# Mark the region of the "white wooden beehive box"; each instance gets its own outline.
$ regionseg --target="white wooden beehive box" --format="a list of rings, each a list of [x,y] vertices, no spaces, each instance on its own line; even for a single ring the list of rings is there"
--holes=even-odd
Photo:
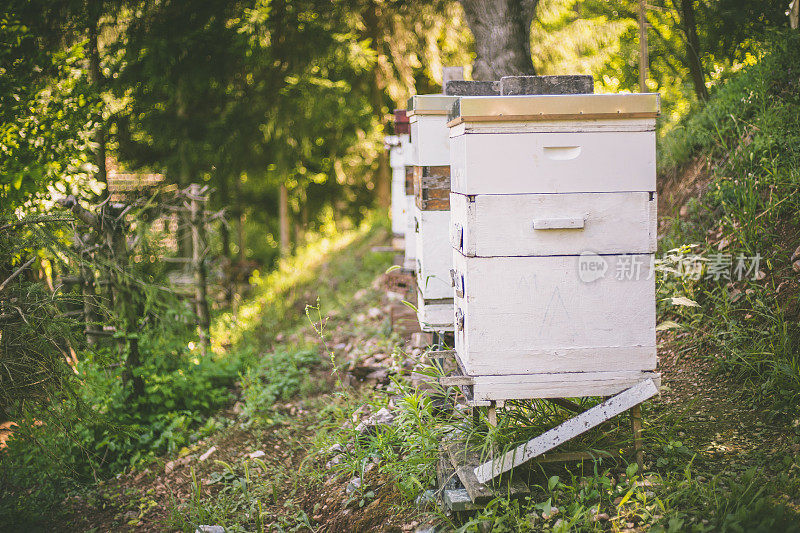
[[[411,207],[414,214],[416,237],[416,274],[418,291],[417,306],[420,325],[424,331],[453,331],[453,296],[449,273],[452,262],[452,253],[448,239],[450,219],[449,206],[450,199],[449,132],[447,125],[447,114],[457,97],[441,95],[419,95],[409,98],[408,113],[411,128],[412,148],[411,162],[413,169],[414,203]]]
[[[476,97],[463,98],[455,104],[449,118],[451,142],[451,214],[450,241],[453,251],[452,282],[455,288],[455,349],[462,372],[472,377],[471,401],[478,405],[489,401],[546,397],[577,397],[615,394],[647,378],[656,377],[654,252],[656,248],[655,125],[660,103],[656,94],[584,95]]]
[[[414,271],[416,267],[416,259],[417,251],[416,234],[414,212],[413,207],[414,203],[413,184],[413,165],[411,164],[412,150],[412,140],[409,135],[405,142],[401,143],[404,168],[403,184],[404,190],[406,210],[405,211],[405,222],[406,226],[404,238],[405,255],[404,256],[404,268],[410,271]]]
[[[403,143],[408,143],[408,134],[402,135],[394,135],[386,137],[386,143],[389,148],[389,154],[390,166],[392,171],[391,192],[391,222],[392,232],[395,237],[400,237],[404,235],[408,226],[407,217],[407,200],[405,190],[405,163],[403,151],[404,150]]]

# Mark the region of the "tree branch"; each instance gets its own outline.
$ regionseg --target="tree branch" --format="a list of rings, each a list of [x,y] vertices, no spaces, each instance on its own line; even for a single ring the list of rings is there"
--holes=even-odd
[[[10,276],[0,285],[0,292],[2,292],[9,283],[36,260],[36,257],[33,257],[26,262],[21,266]]]

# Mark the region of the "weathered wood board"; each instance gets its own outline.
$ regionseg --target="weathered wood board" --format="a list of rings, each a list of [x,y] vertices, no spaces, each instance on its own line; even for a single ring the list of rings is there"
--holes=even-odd
[[[605,396],[614,395],[647,379],[652,379],[655,383],[660,384],[660,373],[649,371],[610,371],[606,372],[574,372],[515,375],[511,374],[499,376],[487,375],[470,376],[472,384],[471,388],[472,394],[468,402],[472,405],[486,405],[488,401],[507,400],[522,400],[542,398],[559,398]]]
[[[498,458],[486,462],[474,468],[474,473],[479,483],[485,483],[494,478],[529,460],[550,450],[582,433],[639,404],[658,393],[658,388],[652,379],[647,379],[598,405],[574,417]]]
[[[486,194],[561,193],[587,192],[655,191],[655,132],[614,131],[610,132],[489,134],[483,133],[467,133],[450,138],[451,192],[469,195]]]
[[[655,253],[657,243],[657,203],[655,193],[645,192],[611,193],[526,194],[518,195],[479,195],[470,197],[454,193],[450,195],[451,212],[450,241],[452,247],[469,257],[575,255],[588,251],[600,254],[629,254]]]
[[[454,331],[453,313],[453,299],[426,300],[420,292],[417,301],[417,317],[422,330],[428,332],[450,332]]]
[[[622,256],[590,256],[585,260],[607,268],[606,272],[592,271],[589,278],[580,270],[585,264],[581,257],[571,256],[524,257],[466,257],[453,250],[456,318],[455,347],[468,375],[529,374],[533,373],[654,370],[656,365],[655,320],[655,283],[649,255]],[[612,266],[621,261],[632,261],[635,257],[639,271],[638,279],[619,278]]]
[[[418,208],[423,211],[430,211],[434,210],[443,211],[448,211],[450,208],[450,169],[449,165],[442,165],[438,166],[414,166],[414,183],[415,203]]]

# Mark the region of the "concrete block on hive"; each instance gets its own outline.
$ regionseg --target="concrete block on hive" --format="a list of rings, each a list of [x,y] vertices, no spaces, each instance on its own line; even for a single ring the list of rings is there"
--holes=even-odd
[[[513,95],[555,95],[594,93],[594,84],[592,75],[549,75],[547,76],[510,76],[502,77],[499,83],[500,95],[506,96]]]

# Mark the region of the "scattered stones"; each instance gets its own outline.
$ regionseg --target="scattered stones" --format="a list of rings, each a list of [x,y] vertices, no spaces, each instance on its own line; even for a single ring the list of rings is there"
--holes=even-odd
[[[384,370],[386,368],[379,366],[369,366],[362,364],[353,364],[349,372],[352,375],[356,378],[360,380],[366,379],[368,375],[377,371]]]
[[[225,530],[223,526],[215,525],[199,525],[195,531],[195,533],[225,533]]]
[[[429,489],[427,489],[418,496],[415,500],[415,504],[419,507],[425,507],[432,504],[436,501],[436,491]]]
[[[326,462],[325,467],[328,471],[334,467],[339,464],[344,460],[344,454],[340,454],[333,457],[333,458]]]
[[[386,407],[384,407],[356,426],[356,431],[361,434],[377,431],[378,427],[391,425],[396,417],[396,415]]]
[[[266,454],[263,450],[258,450],[248,454],[249,459],[253,459],[265,456]]]
[[[800,260],[800,246],[798,246],[796,250],[794,252],[791,258],[791,261],[794,262]]]
[[[365,381],[374,381],[377,383],[382,383],[388,380],[389,372],[384,367],[383,369],[377,370],[370,373],[365,377]]]
[[[346,494],[351,494],[360,488],[362,484],[362,481],[360,477],[353,477],[348,483],[345,489]]]
[[[377,307],[373,307],[368,310],[367,315],[370,319],[374,319],[382,315],[383,311]]]
[[[165,474],[170,474],[174,469],[189,463],[191,459],[188,455],[180,458],[170,461],[165,464]]]
[[[332,455],[337,454],[344,453],[344,448],[340,443],[336,443],[334,444],[328,448],[328,452]]]
[[[206,460],[210,456],[217,450],[216,446],[212,446],[209,450],[202,454],[198,459],[201,462]]]

